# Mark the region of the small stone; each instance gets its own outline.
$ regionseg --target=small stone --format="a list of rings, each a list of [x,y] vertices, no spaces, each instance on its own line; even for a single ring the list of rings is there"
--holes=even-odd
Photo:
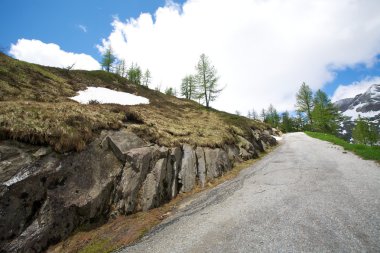
[[[52,151],[50,147],[42,147],[36,151],[33,155],[33,156],[37,158],[40,157],[44,156],[52,152]]]

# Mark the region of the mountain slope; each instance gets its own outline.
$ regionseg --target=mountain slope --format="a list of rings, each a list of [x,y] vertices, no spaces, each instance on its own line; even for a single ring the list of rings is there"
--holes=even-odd
[[[378,128],[380,125],[380,84],[374,84],[369,87],[365,93],[356,95],[354,98],[348,98],[339,100],[334,103],[346,118],[341,127],[341,134],[345,139],[350,140],[352,136],[352,131],[354,124],[354,120],[356,120],[359,116],[363,118],[368,118],[371,123],[375,124]]]
[[[181,194],[190,193],[198,187],[203,187],[232,170],[235,163],[255,158],[277,143],[271,134],[276,133],[269,125],[242,117],[206,108],[193,101],[178,98],[128,83],[127,79],[102,71],[70,71],[63,69],[44,67],[15,60],[0,54],[0,214],[0,252],[41,252],[51,245],[63,240],[79,229],[96,226],[111,219],[159,207]],[[130,93],[149,99],[149,104],[126,106],[115,104],[81,104],[68,98],[80,91],[92,86]],[[125,235],[129,231],[135,235],[142,233],[127,225],[114,236],[106,240],[112,249],[125,244]],[[88,243],[81,240],[81,245]]]
[[[12,59],[4,54],[0,54],[0,139],[14,139],[33,144],[49,144],[57,151],[83,150],[88,142],[103,129],[119,129],[126,126],[134,132],[148,141],[167,146],[171,146],[183,143],[212,147],[220,147],[227,143],[235,143],[238,134],[250,138],[252,129],[270,129],[270,126],[261,122],[206,108],[196,102],[165,95],[142,86],[130,84],[128,80],[114,74],[101,71],[90,71],[68,70],[41,66]],[[80,104],[68,98],[76,95],[77,91],[85,89],[90,86],[102,87],[138,95],[150,99],[150,105],[123,106],[112,104],[88,105]]]

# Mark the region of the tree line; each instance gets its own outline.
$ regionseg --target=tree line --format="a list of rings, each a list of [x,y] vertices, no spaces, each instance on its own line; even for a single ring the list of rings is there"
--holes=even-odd
[[[344,120],[343,116],[333,104],[326,93],[319,89],[314,93],[306,83],[302,83],[296,95],[296,111],[293,116],[287,111],[280,114],[272,104],[266,109],[262,109],[260,115],[253,109],[248,111],[247,117],[256,120],[261,120],[285,132],[304,131],[313,131],[337,135],[340,126]],[[211,102],[215,100],[220,94],[223,88],[219,88],[219,78],[216,68],[211,62],[208,56],[201,54],[195,68],[195,73],[187,75],[182,79],[179,93],[175,88],[167,87],[164,92],[166,95],[179,96],[199,102],[209,108]],[[149,87],[151,80],[151,74],[148,68],[143,73],[139,65],[133,62],[128,69],[124,60],[117,60],[113,53],[111,47],[105,50],[101,64],[104,71],[113,72],[128,79],[133,84]],[[375,126],[366,119],[359,117],[355,122],[355,126],[353,129],[353,137],[355,142],[363,144],[373,145],[377,143],[379,139],[379,134]],[[158,85],[155,89],[160,92],[161,88]],[[236,110],[236,114],[242,114]]]
[[[303,82],[296,95],[295,115],[291,116],[287,110],[280,115],[272,105],[270,105],[267,110],[263,109],[260,115],[261,119],[272,126],[280,129],[284,132],[307,131],[312,131],[337,135],[338,135],[339,126],[347,119],[341,114],[336,106],[332,103],[327,94],[320,89],[313,93],[310,87]],[[354,143],[369,145],[375,145],[379,139],[379,134],[375,125],[368,120],[359,116],[355,121],[355,125],[352,134]],[[254,118],[250,115],[256,115],[249,111],[247,117]]]
[[[218,83],[219,77],[217,74],[216,68],[212,65],[210,60],[205,54],[201,54],[198,62],[195,68],[195,73],[184,77],[181,84],[179,95],[189,99],[197,101],[203,104],[208,108],[210,107],[210,103],[215,100],[223,89],[218,89]],[[103,69],[108,72],[113,72],[123,77],[126,77],[131,83],[148,87],[151,82],[151,74],[148,68],[143,74],[138,64],[132,63],[128,69],[124,60],[117,60],[110,47],[104,52],[101,64]],[[167,95],[177,96],[178,94],[177,90],[171,87],[167,87],[164,92]],[[156,86],[155,90],[160,91],[160,86]]]
[[[143,72],[138,64],[132,63],[128,69],[125,60],[118,60],[113,53],[111,47],[108,47],[104,53],[101,63],[102,69],[107,72],[112,72],[118,74],[119,76],[127,78],[130,82],[137,85],[141,85],[149,88],[151,81],[151,73],[149,69],[147,69]]]

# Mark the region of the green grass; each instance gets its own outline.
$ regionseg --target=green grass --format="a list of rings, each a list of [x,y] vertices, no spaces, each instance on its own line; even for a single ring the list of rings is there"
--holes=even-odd
[[[315,132],[311,132],[307,131],[305,133],[311,137],[330,142],[343,147],[345,150],[354,152],[354,153],[363,158],[367,160],[371,160],[380,161],[380,146],[368,146],[360,144],[353,144],[349,143],[344,140],[337,137],[333,135],[329,134]]]

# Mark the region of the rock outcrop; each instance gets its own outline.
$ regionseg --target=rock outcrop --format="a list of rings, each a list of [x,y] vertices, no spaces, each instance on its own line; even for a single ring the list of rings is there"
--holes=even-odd
[[[28,145],[13,141],[0,141],[0,252],[41,252],[49,246],[68,237],[79,226],[108,218],[114,213],[129,214],[157,207],[168,201],[181,192],[189,192],[198,184],[202,187],[210,180],[222,175],[233,167],[233,163],[256,157],[268,147],[276,144],[272,130],[265,131],[253,130],[250,140],[240,137],[238,145],[227,145],[223,148],[193,147],[187,144],[177,147],[161,147],[144,141],[134,134],[126,130],[120,131],[103,131],[100,136],[89,145],[87,149],[79,153],[59,154],[48,148]]]

